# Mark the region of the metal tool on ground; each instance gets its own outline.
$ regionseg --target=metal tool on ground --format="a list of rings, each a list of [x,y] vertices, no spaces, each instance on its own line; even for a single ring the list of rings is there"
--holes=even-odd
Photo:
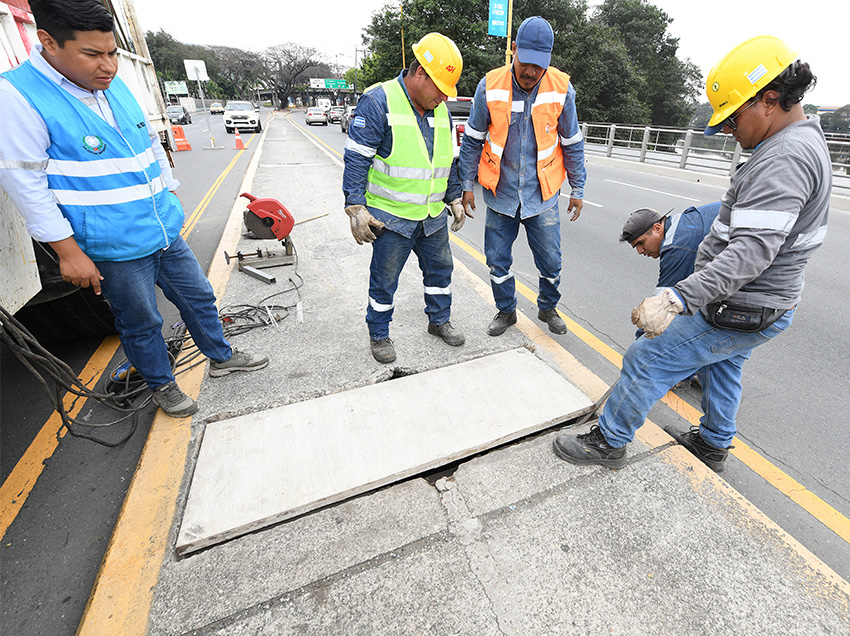
[[[243,221],[246,228],[257,239],[276,239],[280,241],[284,251],[281,255],[259,248],[255,252],[247,253],[239,252],[235,255],[224,254],[227,263],[230,264],[231,259],[236,259],[239,270],[270,284],[275,283],[277,278],[258,270],[268,268],[295,264],[296,260],[295,250],[290,234],[295,224],[294,218],[284,205],[274,198],[259,198],[245,191],[240,196],[247,198],[250,202],[243,214]]]

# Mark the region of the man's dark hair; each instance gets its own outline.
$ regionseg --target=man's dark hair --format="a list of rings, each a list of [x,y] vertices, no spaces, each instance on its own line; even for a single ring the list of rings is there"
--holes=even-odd
[[[409,66],[408,71],[410,75],[414,75],[416,71],[421,65],[417,58],[414,57]]]
[[[808,64],[798,60],[791,64],[767,85],[758,92],[757,97],[761,98],[767,91],[775,91],[779,93],[777,100],[784,111],[790,111],[792,106],[802,101],[805,93],[815,87],[817,79],[813,74]]]
[[[38,29],[42,29],[55,39],[59,46],[63,47],[66,41],[75,39],[74,31],[91,31],[112,32],[114,27],[114,21],[112,16],[102,3],[97,0],[30,0],[29,4]]]

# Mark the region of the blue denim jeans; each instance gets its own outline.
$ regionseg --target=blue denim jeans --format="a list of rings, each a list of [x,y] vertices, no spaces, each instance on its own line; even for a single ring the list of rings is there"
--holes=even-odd
[[[425,311],[431,324],[440,325],[449,321],[451,306],[451,278],[453,266],[448,237],[448,224],[444,225],[429,236],[424,235],[423,224],[419,223],[410,239],[387,229],[374,243],[370,270],[369,299],[366,317],[370,338],[375,341],[389,337],[389,327],[394,309],[393,298],[397,288],[400,274],[412,250],[417,255],[423,276],[424,287]]]
[[[712,327],[699,312],[693,316],[677,316],[663,334],[653,339],[639,338],[626,351],[619,380],[605,405],[598,425],[610,446],[621,447],[632,441],[636,430],[642,426],[651,408],[674,385],[697,372],[702,384],[702,407],[704,415],[700,418],[700,434],[705,442],[718,448],[727,448],[736,434],[736,416],[741,397],[742,366],[750,356],[754,348],[767,342],[784,331],[792,323],[794,312],[793,308],[771,326],[760,332],[749,333]]]
[[[102,292],[109,302],[116,319],[116,326],[126,356],[152,390],[174,380],[166,345],[162,333],[163,320],[157,308],[156,285],[161,288],[166,298],[176,306],[195,343],[203,354],[217,362],[228,360],[232,354],[230,345],[224,338],[212,287],[191,250],[179,235],[168,248],[139,259],[118,262],[112,261],[95,263],[103,277]]]
[[[512,247],[518,235],[520,224],[524,225],[534,261],[539,273],[538,306],[542,311],[554,309],[561,297],[558,287],[560,282],[561,252],[560,214],[556,206],[535,216],[521,219],[519,211],[512,217],[499,213],[488,207],[486,219],[484,245],[487,264],[490,270],[490,278],[496,306],[502,312],[508,313],[514,311],[517,304],[514,275],[511,268],[513,262]]]

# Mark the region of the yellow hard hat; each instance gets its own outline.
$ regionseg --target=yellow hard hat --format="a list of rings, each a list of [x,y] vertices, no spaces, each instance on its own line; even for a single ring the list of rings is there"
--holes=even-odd
[[[706,136],[721,131],[723,122],[742,105],[756,94],[796,60],[798,52],[793,51],[781,40],[775,37],[763,35],[751,38],[740,44],[730,51],[709,72],[706,82],[706,94],[714,112],[705,131]]]
[[[456,84],[460,76],[463,66],[462,56],[454,42],[444,35],[434,32],[426,35],[413,45],[412,49],[417,59],[441,92],[450,97],[457,97]]]

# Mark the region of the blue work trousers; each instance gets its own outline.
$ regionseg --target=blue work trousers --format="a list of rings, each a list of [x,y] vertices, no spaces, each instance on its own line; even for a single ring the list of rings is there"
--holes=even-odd
[[[369,299],[366,317],[370,337],[373,341],[389,338],[389,324],[392,319],[394,307],[393,298],[398,286],[400,274],[411,252],[416,253],[423,276],[425,308],[430,323],[440,325],[449,321],[451,306],[451,280],[453,265],[448,237],[448,225],[446,224],[429,236],[426,235],[420,222],[410,238],[388,230],[382,233],[373,244],[373,251],[370,270]]]
[[[513,262],[512,247],[518,235],[520,225],[524,226],[534,261],[539,273],[538,306],[542,311],[553,309],[562,297],[559,291],[561,264],[561,247],[560,216],[557,206],[532,217],[520,219],[519,209],[513,217],[499,213],[488,207],[485,226],[484,249],[496,306],[502,312],[509,313],[515,310],[517,304],[514,273],[511,268]]]
[[[621,447],[632,441],[636,430],[642,426],[652,406],[681,380],[691,377],[697,370],[702,386],[702,407],[704,415],[700,418],[700,434],[704,441],[717,448],[729,448],[736,433],[736,417],[742,390],[742,367],[754,348],[767,342],[784,331],[792,322],[794,309],[787,312],[775,323],[763,331],[749,333],[713,327],[698,313],[693,316],[678,315],[661,335],[653,339],[641,337],[630,346],[624,357],[620,378],[606,403],[598,424],[607,442],[613,447]]]
[[[178,308],[182,319],[200,351],[210,359],[220,362],[230,359],[233,351],[224,337],[213,290],[192,251],[179,235],[168,248],[139,259],[118,262],[112,261],[95,263],[103,277],[102,292],[109,302],[116,319],[116,326],[126,356],[152,390],[174,380],[166,345],[162,332],[163,319],[158,310],[155,286],[159,286],[167,299]]]

